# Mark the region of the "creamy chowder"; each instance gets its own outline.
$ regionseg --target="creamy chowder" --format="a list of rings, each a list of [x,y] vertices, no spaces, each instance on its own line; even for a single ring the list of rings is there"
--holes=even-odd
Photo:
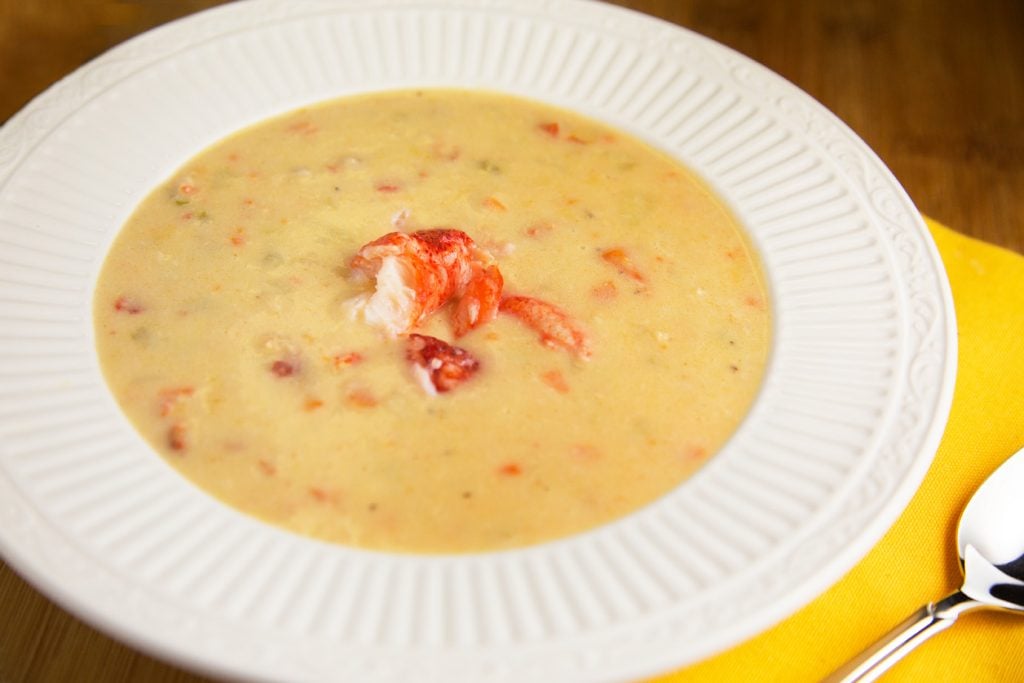
[[[185,477],[227,504],[297,533],[357,547],[402,552],[474,552],[517,547],[574,534],[617,519],[672,490],[719,449],[741,422],[760,385],[769,346],[769,310],[758,262],[734,217],[693,173],[635,138],[565,110],[495,93],[428,89],[361,95],[313,106],[247,128],[203,151],[152,192],[131,216],[109,252],[94,295],[98,354],[111,389],[134,427]],[[410,249],[451,260],[443,268],[465,267],[447,295],[410,312],[438,283],[418,276],[424,263],[410,261]],[[380,258],[370,243],[392,250]]]

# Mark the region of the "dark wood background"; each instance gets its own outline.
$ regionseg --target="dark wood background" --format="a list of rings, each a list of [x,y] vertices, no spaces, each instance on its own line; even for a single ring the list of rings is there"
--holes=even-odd
[[[836,113],[877,152],[906,188],[920,210],[962,232],[1024,253],[1024,0],[618,0],[614,3],[645,12],[694,30],[742,52],[792,81]],[[0,122],[6,119],[58,79],[110,47],[158,24],[221,3],[209,0],[0,0]],[[145,681],[182,683],[201,680],[113,641],[59,609],[0,562],[0,682],[45,681]]]

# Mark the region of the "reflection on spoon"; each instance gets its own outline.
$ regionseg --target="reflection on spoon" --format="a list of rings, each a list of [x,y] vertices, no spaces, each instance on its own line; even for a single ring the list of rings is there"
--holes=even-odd
[[[825,683],[845,683],[874,681],[911,650],[932,636],[952,625],[963,612],[984,607],[1024,612],[1024,495],[1019,494],[1024,487],[1024,448],[1005,461],[977,490],[962,513],[957,534],[958,555],[965,578],[962,587],[942,600],[923,607],[851,662],[825,679]]]

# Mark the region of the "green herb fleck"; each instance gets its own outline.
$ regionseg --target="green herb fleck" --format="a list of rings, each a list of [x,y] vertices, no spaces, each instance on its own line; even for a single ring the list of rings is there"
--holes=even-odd
[[[489,160],[484,159],[478,161],[476,165],[480,170],[497,175],[503,172],[501,167]]]

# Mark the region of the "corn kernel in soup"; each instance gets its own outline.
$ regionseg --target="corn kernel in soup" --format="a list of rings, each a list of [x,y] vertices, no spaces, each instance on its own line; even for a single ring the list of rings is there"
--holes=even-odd
[[[760,384],[769,344],[769,311],[758,265],[734,217],[688,169],[634,138],[568,111],[499,94],[433,90],[378,93],[323,103],[250,127],[200,153],[149,195],[126,223],[107,257],[94,297],[98,352],[111,389],[134,426],[184,476],[225,503],[296,533],[357,547],[404,552],[468,552],[512,548],[567,536],[614,520],[668,493],[718,450],[742,420]]]

